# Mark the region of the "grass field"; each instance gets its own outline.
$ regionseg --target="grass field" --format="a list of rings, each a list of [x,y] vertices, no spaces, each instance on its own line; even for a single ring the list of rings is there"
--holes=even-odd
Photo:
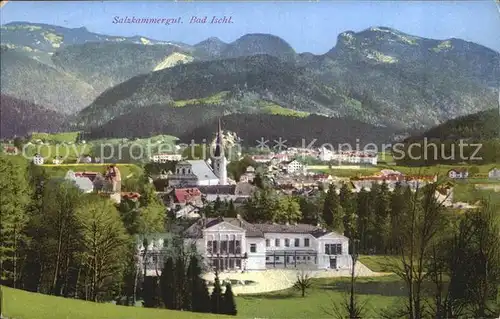
[[[220,316],[155,309],[145,309],[141,307],[126,307],[107,304],[101,304],[49,296],[21,291],[3,287],[4,315],[10,318],[36,319],[91,318],[121,319],[126,318],[144,319],[167,318],[177,319],[198,318],[225,318]],[[344,300],[348,285],[348,278],[312,279],[312,287],[306,291],[306,296],[302,298],[299,291],[292,289],[263,294],[236,296],[238,318],[332,318],[327,313]],[[403,283],[394,276],[372,278],[358,278],[357,283],[357,290],[360,295],[360,300],[367,302],[367,318],[379,317],[380,312],[389,308],[404,295]]]
[[[77,158],[86,154],[90,153],[92,149],[92,145],[88,144],[61,144],[57,145],[53,144],[47,145],[38,145],[34,144],[25,146],[23,155],[28,158],[32,157],[36,154],[40,154],[44,158],[46,162],[52,163],[52,159],[56,158],[58,156],[62,157],[66,161],[76,161]]]
[[[41,140],[45,142],[61,143],[63,142],[70,143],[68,142],[75,143],[80,132],[64,132],[62,133],[32,133],[31,136],[31,141]]]
[[[5,318],[14,319],[83,319],[91,318],[94,319],[137,319],[141,318],[148,319],[179,319],[230,318],[227,316],[201,314],[161,309],[148,309],[140,307],[132,307],[118,306],[111,304],[94,303],[77,300],[51,296],[2,287],[2,310]]]
[[[359,261],[366,266],[371,270],[375,272],[393,272],[396,265],[400,263],[398,257],[394,256],[372,255],[359,255]]]

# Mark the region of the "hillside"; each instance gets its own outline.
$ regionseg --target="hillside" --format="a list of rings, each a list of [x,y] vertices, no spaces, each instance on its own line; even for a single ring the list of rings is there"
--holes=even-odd
[[[339,34],[336,46],[324,54],[298,53],[284,40],[271,34],[247,34],[228,44],[214,36],[194,45],[155,40],[140,36],[120,37],[93,33],[84,28],[71,29],[62,27],[24,22],[16,22],[2,26],[2,48],[17,58],[2,57],[2,88],[2,93],[36,102],[58,111],[75,112],[87,106],[73,123],[82,125],[84,129],[99,126],[122,115],[155,105],[183,106],[193,104],[210,104],[227,113],[268,113],[270,107],[334,117],[348,117],[375,125],[396,127],[407,131],[427,129],[450,119],[495,107],[500,78],[500,54],[483,46],[458,39],[436,40],[410,35],[387,27],[374,27],[358,32],[347,31]]]
[[[148,45],[132,43],[120,43],[122,42],[108,43],[88,43],[80,45],[75,45],[64,48],[54,53],[52,57],[52,61],[56,67],[90,84],[101,93],[107,88],[111,87],[127,80],[137,75],[148,73],[152,71],[170,67],[183,59],[176,58],[179,48],[174,45]]]
[[[0,138],[11,138],[15,136],[25,136],[33,132],[58,132],[64,130],[64,123],[66,119],[64,115],[40,106],[2,94],[0,96],[0,124]]]
[[[50,109],[63,113],[72,113],[91,103],[97,92],[87,83],[73,76],[30,58],[12,50],[4,50],[0,53],[1,93],[41,105],[43,105]]]
[[[160,309],[136,307],[117,306],[112,304],[108,304],[89,302],[78,300],[33,293],[1,286],[2,294],[2,314],[7,318],[35,319],[60,319],[72,317],[70,319],[88,319],[86,318],[101,319],[146,318],[150,319],[171,318],[182,319],[225,318],[235,318],[229,316],[217,315]]]
[[[347,103],[330,88],[315,80],[314,76],[308,70],[268,55],[260,55],[233,59],[198,62],[177,66],[133,78],[103,93],[88,107],[81,111],[78,117],[78,124],[88,127],[95,127],[126,113],[156,104],[161,104],[182,105],[203,103],[202,100],[216,96],[218,100],[211,103],[219,106],[219,111],[232,112],[238,111],[248,113],[260,108],[264,101],[270,102],[280,107],[335,116],[349,115],[350,110]],[[186,103],[179,103],[179,101],[189,101]]]
[[[457,39],[452,39],[443,41],[424,38],[406,34],[390,28],[375,27],[357,33],[349,31],[338,35],[337,45],[323,56],[308,64],[322,79],[327,84],[335,83],[339,91],[355,100],[362,110],[361,119],[368,122],[374,122],[369,113],[364,113],[366,108],[384,114],[395,114],[388,117],[386,123],[398,126],[418,128],[431,127],[449,119],[490,108],[497,104],[498,88],[500,84],[500,54],[483,46]]]
[[[433,128],[430,129],[420,136],[414,138],[435,138],[445,140],[467,139],[482,140],[493,139],[498,137],[500,124],[500,117],[498,109],[492,109],[487,111],[483,111],[469,115],[450,120]]]

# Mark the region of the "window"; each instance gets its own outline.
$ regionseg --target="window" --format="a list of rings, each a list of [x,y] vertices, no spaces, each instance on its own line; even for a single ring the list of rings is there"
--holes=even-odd
[[[341,255],[342,253],[342,245],[340,244],[325,244],[325,254],[330,255]]]
[[[299,238],[295,238],[294,242],[294,246],[297,247],[301,246],[300,245],[300,239]]]
[[[304,245],[305,247],[309,247],[309,238],[305,238],[304,241]]]
[[[290,247],[290,241],[287,237],[287,239],[285,239],[285,247]]]
[[[275,256],[275,261],[279,261],[279,256]]]
[[[268,256],[266,256],[266,261],[269,261],[270,259],[270,257]]]
[[[250,244],[250,252],[252,253],[256,253],[256,244]]]
[[[234,254],[235,250],[235,242],[236,241],[233,240],[229,241],[229,252],[230,254]]]
[[[219,253],[218,248],[218,241],[214,241],[216,240],[212,241],[212,247],[213,245],[212,252],[214,254],[215,254]]]
[[[236,268],[241,268],[241,259],[236,259]]]
[[[275,239],[275,245],[276,247],[280,247],[280,239],[276,238],[278,239]]]
[[[207,241],[207,252],[210,254],[212,254],[213,250],[213,242],[211,241]]]
[[[270,247],[270,240],[268,239],[266,239],[266,247]]]
[[[235,243],[235,254],[241,254],[241,244],[240,240],[236,240]]]
[[[228,243],[226,240],[222,240],[224,241],[221,241],[221,252],[222,254],[226,254],[227,253]]]

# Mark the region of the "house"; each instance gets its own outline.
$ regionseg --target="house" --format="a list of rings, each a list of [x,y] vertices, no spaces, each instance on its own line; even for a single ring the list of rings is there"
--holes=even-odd
[[[150,159],[152,162],[159,163],[165,163],[171,161],[180,161],[182,160],[182,156],[181,154],[169,153],[163,153],[161,154],[156,154],[150,157]]]
[[[353,263],[348,253],[349,239],[337,233],[328,231],[316,226],[304,224],[285,225],[275,224],[251,224],[238,216],[234,218],[201,218],[184,232],[184,244],[188,247],[195,247],[206,265],[221,272],[230,271],[255,271],[278,268],[282,269],[286,268],[291,269],[306,267],[312,269],[350,269]],[[138,254],[141,265],[143,256],[148,258],[146,249],[152,250],[163,245],[159,242],[148,243],[150,247],[144,247],[144,243],[138,243]],[[162,264],[152,267],[158,270]],[[155,275],[154,271],[149,274]]]
[[[108,183],[102,174],[97,172],[87,172],[83,171],[85,172],[74,172],[75,176],[80,177],[85,177],[89,179],[93,184],[94,186],[94,190],[98,191],[102,191],[106,190],[107,186],[108,188],[112,185],[107,185]]]
[[[59,165],[63,163],[63,158],[59,156],[55,158],[54,158],[52,162],[55,165]]]
[[[43,165],[44,163],[44,158],[39,154],[35,154],[35,156],[33,158],[33,163],[36,165]]]
[[[202,205],[202,194],[198,188],[176,188],[171,191],[168,195],[168,203],[171,208],[179,209],[183,207],[188,204],[193,204],[198,206]]]
[[[92,181],[87,177],[75,174],[73,171],[69,170],[66,174],[65,179],[68,180],[73,181],[78,188],[84,193],[92,193],[94,190],[94,185]]]
[[[181,219],[179,218],[188,219],[196,219],[201,217],[200,213],[199,212],[201,209],[201,207],[191,204],[189,204],[174,212],[176,213],[175,214],[176,218]]]
[[[85,164],[92,163],[92,158],[88,155],[85,155],[81,156],[78,160],[77,158],[77,163],[81,163]]]
[[[458,169],[452,169],[449,171],[448,172],[448,177],[452,179],[467,179],[469,174],[467,169],[465,168],[460,168]]]
[[[18,153],[18,149],[14,146],[4,146],[4,153],[8,155],[17,155]]]
[[[496,168],[494,168],[490,170],[488,174],[489,179],[500,179],[500,169]]]
[[[306,168],[306,166],[296,160],[291,160],[293,161],[284,162],[283,164],[283,168],[287,173],[291,174],[304,172]]]

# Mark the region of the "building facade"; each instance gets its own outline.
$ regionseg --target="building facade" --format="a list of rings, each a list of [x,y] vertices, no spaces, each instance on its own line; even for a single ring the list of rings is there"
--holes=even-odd
[[[181,161],[182,159],[182,155],[180,154],[172,154],[164,153],[162,154],[156,154],[152,156],[151,156],[150,160],[155,163],[165,163],[169,161]]]
[[[202,218],[185,231],[185,245],[193,245],[202,257],[209,268],[216,269],[220,271],[253,271],[280,268],[293,268],[306,266],[312,269],[343,269],[350,268],[352,264],[348,251],[349,247],[349,239],[342,235],[324,230],[317,226],[302,224],[287,225],[269,224],[250,224],[238,216],[237,218]]]

